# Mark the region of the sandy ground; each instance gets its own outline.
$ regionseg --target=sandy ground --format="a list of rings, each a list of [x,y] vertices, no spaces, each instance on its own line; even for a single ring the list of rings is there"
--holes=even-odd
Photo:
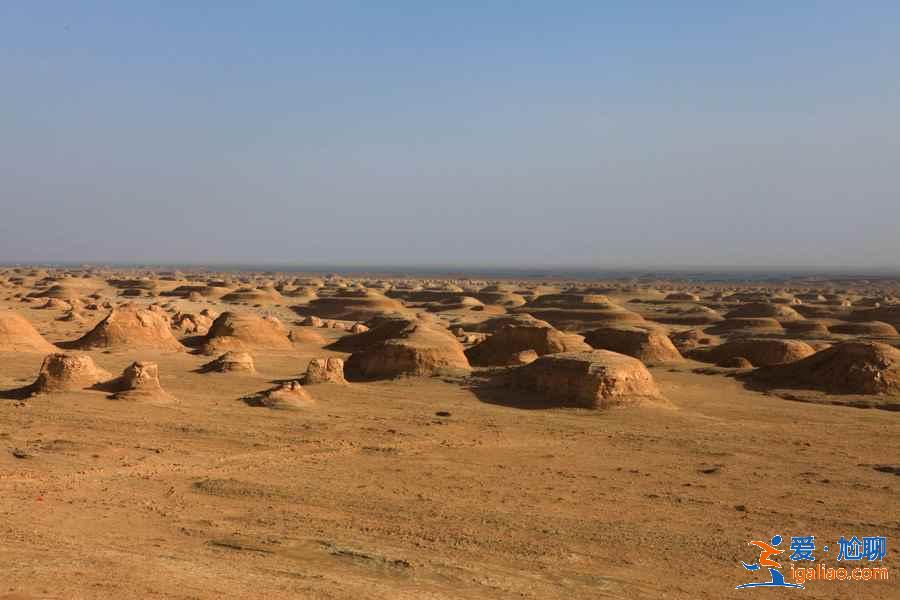
[[[900,466],[900,413],[793,402],[747,390],[731,377],[692,373],[699,363],[651,370],[671,406],[606,411],[516,408],[517,397],[434,377],[308,387],[317,405],[304,411],[286,412],[248,406],[238,398],[302,374],[310,357],[328,354],[316,346],[299,346],[294,353],[255,353],[258,375],[194,373],[209,357],[179,354],[89,352],[98,365],[116,374],[136,358],[159,362],[162,385],[181,401],[169,407],[115,401],[95,390],[0,402],[0,598],[386,598],[649,598],[738,598],[756,595],[867,599],[899,597],[900,477],[875,466]],[[820,546],[843,536],[887,535],[889,582],[809,582],[805,590],[733,590],[737,584],[763,579],[739,566],[757,559],[748,540],[815,534]],[[8,390],[34,381],[42,355],[0,354],[0,389]],[[91,326],[52,322],[58,312],[21,310],[52,341],[68,339]]]

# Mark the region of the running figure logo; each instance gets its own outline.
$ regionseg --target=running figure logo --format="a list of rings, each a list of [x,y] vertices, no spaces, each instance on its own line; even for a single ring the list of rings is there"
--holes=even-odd
[[[760,549],[760,555],[757,563],[751,564],[741,562],[742,566],[747,570],[753,572],[757,571],[764,567],[768,568],[771,580],[766,582],[755,582],[738,585],[735,589],[751,588],[758,587],[776,587],[797,588],[804,589],[803,585],[790,583],[786,583],[783,574],[777,569],[781,569],[781,564],[770,558],[785,551],[776,547],[781,543],[782,539],[781,535],[775,535],[769,543],[759,540],[749,542],[748,545],[755,546]]]

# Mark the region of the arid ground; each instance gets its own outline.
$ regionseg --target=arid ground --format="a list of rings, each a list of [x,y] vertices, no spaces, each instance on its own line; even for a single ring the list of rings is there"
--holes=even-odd
[[[894,353],[900,342],[900,286],[894,281],[789,281],[776,284],[657,281],[586,282],[426,280],[396,278],[9,268],[0,272],[0,313],[21,315],[51,347],[42,346],[20,328],[0,334],[0,599],[149,598],[622,599],[782,597],[900,598],[900,381]],[[888,581],[810,581],[804,590],[734,590],[737,584],[767,579],[740,566],[758,560],[748,541],[815,535],[818,561],[835,567],[838,537],[886,536]],[[612,348],[646,364],[656,389],[631,402],[628,391],[590,392],[608,404],[598,408],[516,384],[526,369],[554,370],[553,352],[505,341],[511,328],[584,352],[581,334],[596,348]],[[54,352],[90,357],[102,376],[92,385],[46,389],[35,385],[46,356]],[[135,361],[157,364],[162,395],[117,396],[118,376]],[[303,379],[311,358],[347,358],[347,383],[308,383]],[[350,326],[378,331],[384,315],[403,316],[405,333],[370,342],[352,348]],[[295,379],[303,384],[304,400],[284,411],[256,395]],[[251,355],[255,370],[216,372],[202,367],[229,349]],[[214,336],[222,313],[271,317]],[[94,329],[109,315],[138,311],[139,324]],[[177,348],[147,321],[157,314],[178,341]],[[609,332],[588,335],[603,326],[641,338],[630,345]],[[470,350],[492,338],[501,346]],[[788,552],[777,557],[789,574]],[[491,326],[515,315],[514,325]]]

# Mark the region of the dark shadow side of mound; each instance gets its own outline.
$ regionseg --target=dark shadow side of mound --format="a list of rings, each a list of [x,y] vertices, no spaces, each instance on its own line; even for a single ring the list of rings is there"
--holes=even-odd
[[[734,372],[729,375],[742,383],[746,389],[787,400],[812,404],[839,406],[867,409],[877,409],[895,412],[900,412],[900,397],[896,396],[832,393],[816,389],[806,384],[792,382],[786,379],[771,381],[759,377],[758,370],[747,372]]]
[[[463,388],[470,392],[482,403],[522,410],[577,409],[587,412],[601,414],[605,411],[591,410],[573,403],[569,404],[562,404],[557,400],[552,400],[539,393],[511,387],[511,371],[517,367],[498,367],[482,370],[476,374],[456,380]]]
[[[5,400],[24,400],[30,398],[35,388],[34,384],[29,384],[23,387],[6,390],[0,390],[0,399]]]

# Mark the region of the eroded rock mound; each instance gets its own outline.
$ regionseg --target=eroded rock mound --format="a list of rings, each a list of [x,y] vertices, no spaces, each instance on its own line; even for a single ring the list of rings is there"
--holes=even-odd
[[[862,322],[846,322],[833,325],[829,328],[832,333],[845,335],[884,337],[896,337],[898,334],[897,330],[889,323],[878,321]]]
[[[788,335],[808,338],[825,337],[831,335],[827,324],[821,321],[813,319],[805,319],[800,321],[785,322],[784,327]]]
[[[672,342],[681,354],[683,354],[695,348],[702,346],[710,346],[717,342],[716,340],[699,329],[691,329],[673,333],[669,337]]]
[[[699,295],[693,293],[687,292],[673,292],[666,295],[664,299],[667,301],[677,301],[681,302],[686,301],[691,301],[696,302],[700,301]]]
[[[677,304],[666,307],[663,313],[657,312],[647,318],[658,322],[679,325],[701,325],[714,324],[722,321],[723,317],[719,312],[711,308],[698,304],[689,304],[687,305]]]
[[[729,319],[734,318],[771,318],[781,322],[803,320],[805,317],[792,307],[782,304],[760,303],[752,303],[742,305],[732,310],[724,316]]]
[[[287,350],[292,348],[292,343],[288,336],[288,331],[277,318],[267,316],[263,317],[252,313],[243,313],[225,312],[218,316],[211,325],[202,348],[204,354],[213,354],[229,350],[242,350],[258,348],[276,350]]]
[[[171,326],[175,329],[181,331],[186,334],[203,335],[207,334],[212,323],[213,319],[201,314],[185,313],[178,312],[171,318]]]
[[[85,354],[76,354],[54,353],[44,358],[38,377],[30,389],[34,394],[82,390],[112,379],[112,374],[96,366],[92,358]]]
[[[258,304],[267,304],[283,302],[284,298],[278,291],[271,287],[265,286],[257,288],[241,288],[226,294],[220,299],[224,302],[235,303]]]
[[[560,405],[571,405],[597,409],[634,405],[649,400],[661,400],[661,395],[651,374],[638,359],[605,350],[595,350],[588,352],[566,353],[546,355],[525,366],[518,368],[511,374],[513,386],[542,394],[549,400]]]
[[[46,302],[39,308],[49,310],[57,310],[68,311],[72,309],[73,305],[68,301],[56,298],[46,298]]]
[[[309,344],[319,346],[324,346],[327,342],[325,337],[314,329],[303,327],[305,328],[292,329],[288,335],[291,342],[297,344]]]
[[[15,312],[7,310],[0,310],[0,351],[7,352],[50,353],[58,351],[56,347],[45,340],[25,317]]]
[[[373,291],[361,290],[343,290],[332,296],[324,296],[313,300],[306,305],[292,307],[301,316],[313,315],[320,317],[352,321],[368,320],[374,317],[391,313],[409,313],[401,302]]]
[[[795,363],[756,370],[753,376],[754,381],[775,386],[782,385],[786,387],[805,387],[835,394],[877,394],[900,395],[900,350],[885,344],[874,342],[847,341],[831,346]]]
[[[471,365],[482,366],[499,366],[521,364],[519,354],[524,351],[533,350],[538,356],[562,352],[576,352],[589,351],[590,347],[580,335],[570,334],[559,331],[546,322],[535,319],[516,319],[508,322],[484,341],[464,351]]]
[[[590,294],[548,294],[537,298],[528,305],[513,310],[517,313],[526,313],[536,318],[543,320],[560,329],[579,329],[587,325],[633,323],[643,322],[644,318],[640,315],[610,301],[606,296]]]
[[[689,357],[696,360],[718,364],[736,357],[742,357],[757,367],[776,365],[794,362],[812,355],[815,351],[812,347],[804,342],[796,340],[772,339],[740,339],[709,348],[698,348],[689,352]]]
[[[657,329],[622,326],[606,326],[588,332],[585,336],[585,341],[593,348],[613,351],[636,358],[647,364],[656,364],[680,361],[683,359],[680,353],[665,332]]]
[[[315,401],[309,393],[298,381],[292,381],[252,396],[243,398],[244,402],[251,406],[263,407],[278,410],[299,410],[315,405]]]
[[[138,401],[159,404],[163,404],[175,402],[175,398],[162,388],[159,379],[159,372],[158,365],[153,362],[138,361],[133,363],[125,369],[122,375],[116,383],[117,390],[112,397],[118,400]]]
[[[740,317],[733,317],[720,322],[706,329],[707,333],[738,336],[743,335],[776,334],[784,333],[784,328],[778,321],[772,318]]]
[[[237,351],[229,351],[201,367],[201,372],[234,372],[255,373],[255,365],[252,357],[249,353]]]
[[[716,364],[717,366],[725,368],[740,369],[753,369],[753,364],[747,359],[740,356],[733,356],[725,359]]]
[[[311,360],[307,368],[305,377],[304,384],[335,383],[342,384],[347,383],[344,374],[344,363],[343,359],[335,357],[329,357],[327,358],[318,358]]]
[[[186,348],[173,336],[167,317],[161,311],[142,308],[132,305],[125,305],[111,310],[107,317],[81,338],[67,345],[81,349],[101,348],[116,349],[148,348],[167,351],[181,351]]]
[[[471,369],[460,342],[447,330],[436,323],[400,317],[390,317],[371,322],[373,327],[367,332],[345,337],[334,344],[330,348],[353,352],[346,364],[346,372],[363,378],[388,378],[400,376],[427,376],[451,372],[467,371]]]
[[[86,321],[86,317],[80,312],[74,309],[72,309],[62,316],[56,319],[57,321],[64,322],[73,322],[80,323]]]

